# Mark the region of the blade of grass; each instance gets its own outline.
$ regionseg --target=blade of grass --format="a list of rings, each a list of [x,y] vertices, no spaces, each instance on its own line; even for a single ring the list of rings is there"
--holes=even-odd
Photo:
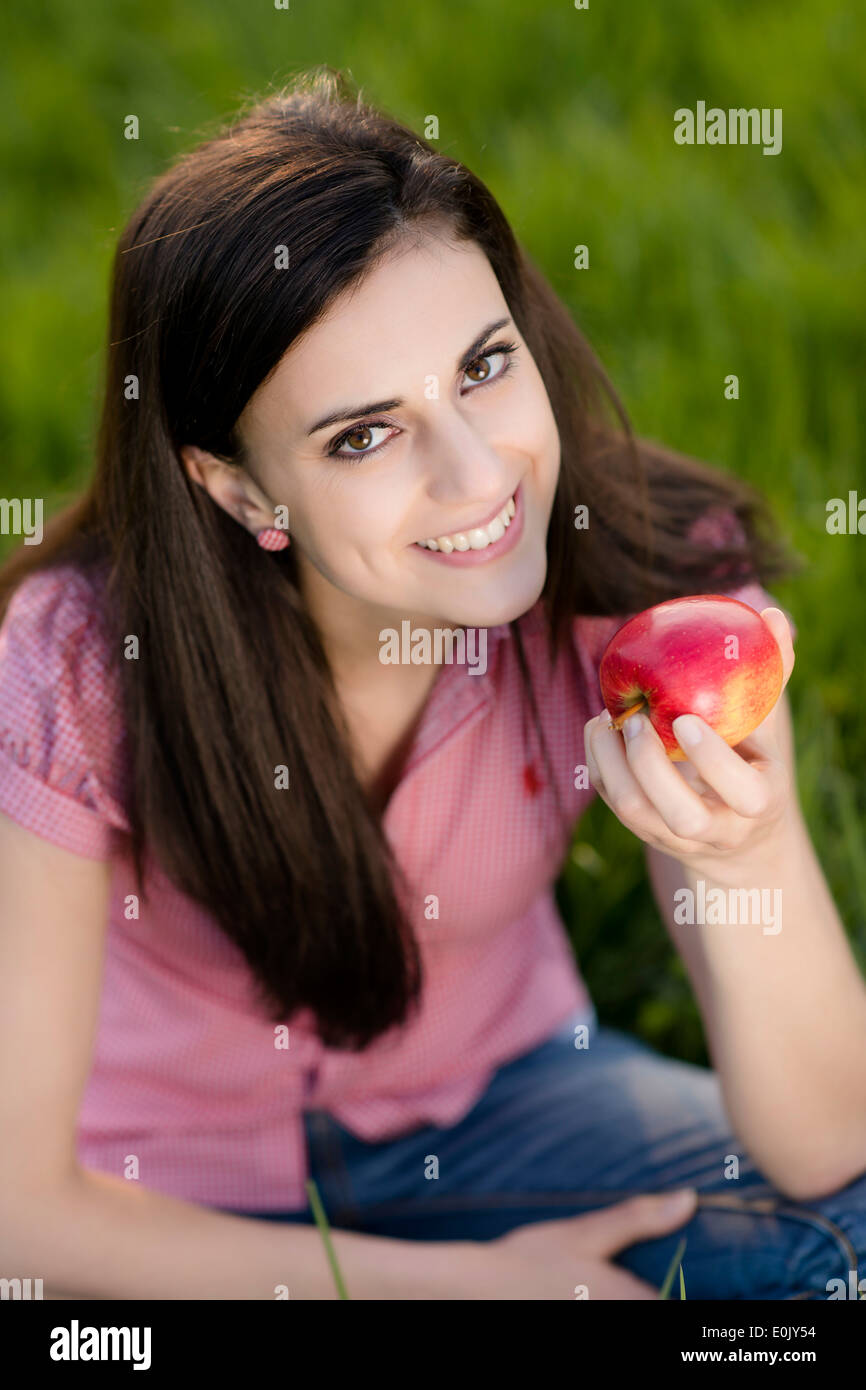
[[[667,1299],[674,1277],[677,1267],[681,1261],[683,1253],[686,1247],[686,1239],[684,1236],[678,1245],[667,1272],[659,1295],[660,1299]]]
[[[685,1289],[682,1265],[680,1263],[679,1272],[680,1294],[680,1300],[682,1301],[686,1300],[686,1296]]]
[[[317,1186],[314,1180],[306,1180],[305,1186],[318,1228],[321,1235],[340,1299],[347,1300],[349,1299],[334,1250],[331,1242],[329,1226],[319,1194]]]

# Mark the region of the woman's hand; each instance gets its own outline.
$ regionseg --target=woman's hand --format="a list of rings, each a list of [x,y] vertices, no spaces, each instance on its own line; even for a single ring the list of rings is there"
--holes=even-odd
[[[673,763],[645,714],[629,716],[621,732],[614,730],[606,710],[584,725],[585,749],[590,782],[618,818],[643,841],[686,864],[704,865],[708,859],[728,858],[761,845],[778,831],[792,802],[792,776],[779,739],[783,693],[769,715],[734,750],[697,715],[685,713],[673,721],[673,730],[688,762]],[[783,692],[795,661],[788,620],[778,608],[765,608],[761,614],[775,636],[783,656]]]
[[[692,1189],[675,1193],[643,1195],[580,1216],[523,1225],[489,1242],[460,1242],[450,1262],[452,1290],[440,1296],[459,1299],[552,1300],[587,1298],[591,1300],[657,1299],[660,1291],[612,1263],[611,1257],[635,1243],[670,1233],[684,1224],[694,1213],[698,1194]]]

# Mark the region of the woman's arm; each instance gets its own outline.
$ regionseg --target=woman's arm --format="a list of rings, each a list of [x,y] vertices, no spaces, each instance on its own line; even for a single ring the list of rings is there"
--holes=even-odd
[[[0,813],[0,1268],[0,1277],[43,1278],[46,1296],[117,1299],[274,1299],[276,1286],[285,1285],[292,1299],[331,1299],[338,1296],[317,1228],[274,1224],[222,1213],[147,1190],[136,1182],[83,1169],[76,1163],[74,1133],[78,1108],[90,1065],[98,1010],[111,866],[76,856],[41,839]],[[455,1244],[434,1242],[417,1253],[411,1242],[333,1231],[333,1244],[352,1298],[446,1297]]]
[[[620,819],[646,842],[649,870],[659,908],[690,975],[733,1126],[757,1164],[782,1192],[801,1200],[830,1193],[866,1170],[866,989],[815,854],[797,799],[790,709],[784,694],[766,720],[735,752],[699,720],[700,743],[685,749],[690,760],[675,771],[648,722],[628,744],[602,721],[586,728],[591,780]],[[782,648],[786,682],[795,661],[787,622],[777,609],[763,610]],[[709,903],[715,889],[726,920],[685,921],[690,899]],[[753,904],[761,907],[759,923],[745,909]]]
[[[46,1298],[121,1300],[274,1300],[282,1287],[292,1300],[334,1300],[338,1295],[317,1227],[266,1222],[222,1213],[145,1189],[140,1184],[100,1173],[81,1171],[67,1179],[21,1193],[8,1186],[0,1203],[0,1261],[4,1277],[43,1277]],[[441,1299],[450,1297],[454,1282],[457,1242],[432,1242],[427,1245],[331,1228],[332,1243],[350,1298],[370,1300]]]
[[[733,1126],[756,1163],[783,1193],[802,1201],[832,1192],[866,1170],[866,990],[801,815],[795,814],[776,850],[751,866],[744,863],[729,874],[708,876],[649,846],[645,853],[659,911],[685,964],[699,1005],[713,1065],[717,1071]],[[698,893],[698,877],[704,880],[704,895],[717,887],[768,889],[781,888],[781,929],[764,932],[764,923],[692,924],[674,919],[682,888]]]

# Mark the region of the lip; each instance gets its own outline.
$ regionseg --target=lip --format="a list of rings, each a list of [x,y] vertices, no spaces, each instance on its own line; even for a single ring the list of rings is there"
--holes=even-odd
[[[480,550],[454,551],[448,554],[440,550],[435,551],[413,544],[410,548],[422,556],[434,562],[461,567],[487,563],[507,553],[517,544],[523,531],[524,512],[521,482],[513,493],[515,504],[515,513],[501,538]],[[498,511],[494,511],[488,518],[488,522],[498,515]]]

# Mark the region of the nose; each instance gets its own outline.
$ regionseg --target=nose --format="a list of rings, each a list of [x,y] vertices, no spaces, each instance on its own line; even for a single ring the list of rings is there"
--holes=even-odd
[[[455,508],[477,505],[480,510],[501,501],[509,480],[507,467],[491,441],[456,408],[440,401],[440,407],[429,444],[428,493],[439,505]]]

